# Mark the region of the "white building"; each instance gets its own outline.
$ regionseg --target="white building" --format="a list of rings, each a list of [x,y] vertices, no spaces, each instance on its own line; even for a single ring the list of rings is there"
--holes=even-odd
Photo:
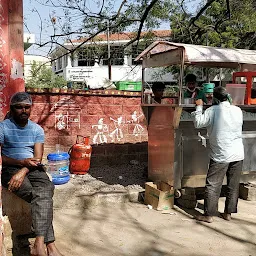
[[[53,71],[57,74],[63,76],[68,81],[84,82],[90,79],[101,79],[109,77],[108,56],[109,53],[108,48],[108,43],[109,45],[111,58],[111,81],[141,81],[141,66],[139,63],[135,63],[134,60],[153,40],[149,41],[142,39],[140,40],[139,44],[136,42],[126,48],[125,46],[136,34],[130,32],[126,33],[122,33],[110,34],[108,41],[106,34],[100,34],[92,40],[87,42],[85,38],[64,43],[63,47],[58,47],[51,53]],[[159,30],[157,31],[151,31],[154,40],[168,40],[172,31],[169,30]],[[146,71],[146,81],[159,81],[159,69],[151,69]],[[162,76],[160,80],[168,82],[173,80],[173,79],[170,73]],[[69,55],[68,50],[73,50],[77,48],[77,49]],[[143,31],[142,38],[146,35]]]

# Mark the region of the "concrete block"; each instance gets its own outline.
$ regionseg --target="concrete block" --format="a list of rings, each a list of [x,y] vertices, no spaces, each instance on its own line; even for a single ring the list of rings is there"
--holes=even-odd
[[[103,205],[113,205],[125,203],[129,201],[128,193],[125,191],[111,191],[107,192],[98,192],[90,195],[86,194],[81,194],[76,196],[79,198],[80,202],[78,205],[81,208],[88,208],[92,206]]]
[[[239,193],[240,198],[244,199],[245,200],[252,201],[256,201],[256,185],[251,183],[247,183],[249,184],[240,184]]]
[[[4,215],[8,216],[11,226],[13,232],[17,235],[22,235],[31,233],[32,220],[31,215],[31,208],[30,204],[25,201],[6,189],[7,188],[2,188],[2,199],[3,215]]]

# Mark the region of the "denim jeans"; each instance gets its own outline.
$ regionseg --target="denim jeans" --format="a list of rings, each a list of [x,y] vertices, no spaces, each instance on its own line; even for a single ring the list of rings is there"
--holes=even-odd
[[[205,194],[204,207],[205,215],[212,216],[216,215],[218,208],[218,201],[220,196],[223,180],[226,174],[227,178],[227,192],[224,213],[237,213],[237,207],[239,192],[239,186],[240,178],[242,170],[243,161],[239,161],[228,163],[220,163],[216,162],[211,159],[210,161],[209,168],[206,179],[206,187]]]

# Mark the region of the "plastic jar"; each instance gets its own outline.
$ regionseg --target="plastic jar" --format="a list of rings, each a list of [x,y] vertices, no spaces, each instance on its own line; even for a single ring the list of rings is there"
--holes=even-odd
[[[56,153],[52,153],[48,154],[47,158],[48,160],[47,168],[47,172],[52,176],[52,180],[53,184],[58,185],[64,184],[68,182],[70,180],[69,163],[69,154],[66,152],[54,152]]]

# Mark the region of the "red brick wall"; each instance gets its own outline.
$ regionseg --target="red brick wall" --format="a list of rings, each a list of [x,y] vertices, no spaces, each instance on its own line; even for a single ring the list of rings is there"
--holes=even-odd
[[[140,106],[140,93],[136,92],[106,91],[79,91],[59,90],[55,89],[51,90],[45,90],[32,89],[28,90],[33,99],[33,104],[31,120],[36,122],[44,128],[46,137],[45,142],[45,158],[48,153],[55,151],[55,144],[61,144],[62,149],[66,151],[76,142],[76,135],[90,136],[90,142],[93,147],[92,160],[92,165],[98,165],[127,163],[131,160],[136,160],[143,162],[147,162],[147,130],[143,113]],[[104,123],[99,123],[100,118]],[[106,141],[108,143],[100,143]]]

